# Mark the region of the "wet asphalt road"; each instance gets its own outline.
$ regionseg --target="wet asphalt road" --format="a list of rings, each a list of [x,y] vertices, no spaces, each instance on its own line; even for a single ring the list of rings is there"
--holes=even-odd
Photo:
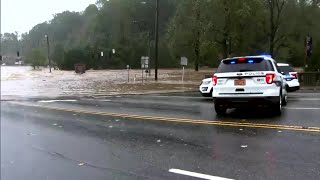
[[[51,101],[43,98],[20,101],[1,101],[1,179],[59,180],[64,179],[72,180],[86,179],[198,179],[192,177],[169,172],[170,169],[177,169],[233,179],[320,179],[320,93],[292,93],[289,99],[289,103],[281,117],[275,117],[269,112],[263,109],[254,109],[230,110],[225,117],[217,117],[214,112],[212,100],[200,97],[194,94],[173,94],[98,97],[94,99],[82,99],[66,98],[73,101]]]

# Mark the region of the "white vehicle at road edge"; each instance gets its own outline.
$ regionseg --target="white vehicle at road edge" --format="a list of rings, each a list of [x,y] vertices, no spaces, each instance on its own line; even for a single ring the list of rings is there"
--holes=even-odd
[[[275,60],[268,56],[245,56],[241,57],[230,58],[222,60],[216,72],[212,78],[212,83],[214,87],[212,93],[215,105],[215,110],[217,114],[225,114],[228,108],[232,108],[248,106],[269,106],[275,114],[280,115],[282,112],[282,106],[287,104],[287,99],[286,82],[283,78],[283,75],[278,70],[277,64]]]
[[[212,97],[213,84],[212,83],[212,78],[207,78],[203,79],[201,84],[199,88],[199,90],[204,97]]]
[[[280,70],[283,74],[285,81],[286,79],[287,87],[287,91],[292,92],[300,89],[300,84],[298,78],[298,72],[295,71],[289,64],[285,63],[277,63],[278,66]]]

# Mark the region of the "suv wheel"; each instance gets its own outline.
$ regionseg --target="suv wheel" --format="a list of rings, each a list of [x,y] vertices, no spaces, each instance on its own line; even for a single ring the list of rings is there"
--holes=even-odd
[[[285,96],[284,98],[283,96],[282,102],[282,106],[286,106],[288,101],[287,98],[287,96]]]
[[[272,110],[275,114],[276,115],[281,115],[282,111],[282,95],[281,95],[277,98],[279,99],[277,103],[276,101],[276,103],[272,105]]]
[[[227,108],[219,105],[220,104],[215,104],[215,110],[218,115],[224,115],[226,112]]]

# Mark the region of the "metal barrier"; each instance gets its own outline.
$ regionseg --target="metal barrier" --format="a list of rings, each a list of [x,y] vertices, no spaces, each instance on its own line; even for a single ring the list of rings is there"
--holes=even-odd
[[[301,72],[303,73],[298,73],[298,78],[301,85],[302,86],[320,86],[320,72]]]

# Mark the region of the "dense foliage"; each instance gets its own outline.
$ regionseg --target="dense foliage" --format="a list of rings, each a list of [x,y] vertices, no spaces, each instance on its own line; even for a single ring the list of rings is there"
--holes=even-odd
[[[309,64],[318,69],[320,65],[320,47],[318,42],[320,38],[320,0],[160,0],[159,40],[159,67],[179,67],[179,57],[186,56],[189,60],[189,66],[197,69],[198,66],[216,66],[222,57],[267,53],[272,54],[278,61],[291,63],[295,66],[302,66],[305,58],[304,39],[308,34],[312,35],[314,44],[313,54]],[[7,33],[2,36],[2,52],[12,53],[16,52],[16,48],[20,49],[21,55],[25,56],[37,48],[46,53],[46,42],[45,35],[49,35],[51,58],[61,69],[73,69],[73,64],[78,62],[87,63],[88,67],[97,69],[104,68],[124,68],[128,63],[134,68],[140,67],[140,57],[150,53],[152,62],[154,52],[155,0],[98,0],[96,4],[89,5],[83,12],[63,12],[55,15],[51,21],[38,24],[27,33],[21,35],[17,46],[16,35]],[[104,57],[100,56],[100,51],[104,51]],[[115,54],[110,53],[112,49],[116,50]]]
[[[44,53],[39,49],[35,49],[35,48],[30,52],[31,53],[27,55],[26,63],[28,63],[35,69],[36,67],[43,66],[46,64],[46,57]]]

